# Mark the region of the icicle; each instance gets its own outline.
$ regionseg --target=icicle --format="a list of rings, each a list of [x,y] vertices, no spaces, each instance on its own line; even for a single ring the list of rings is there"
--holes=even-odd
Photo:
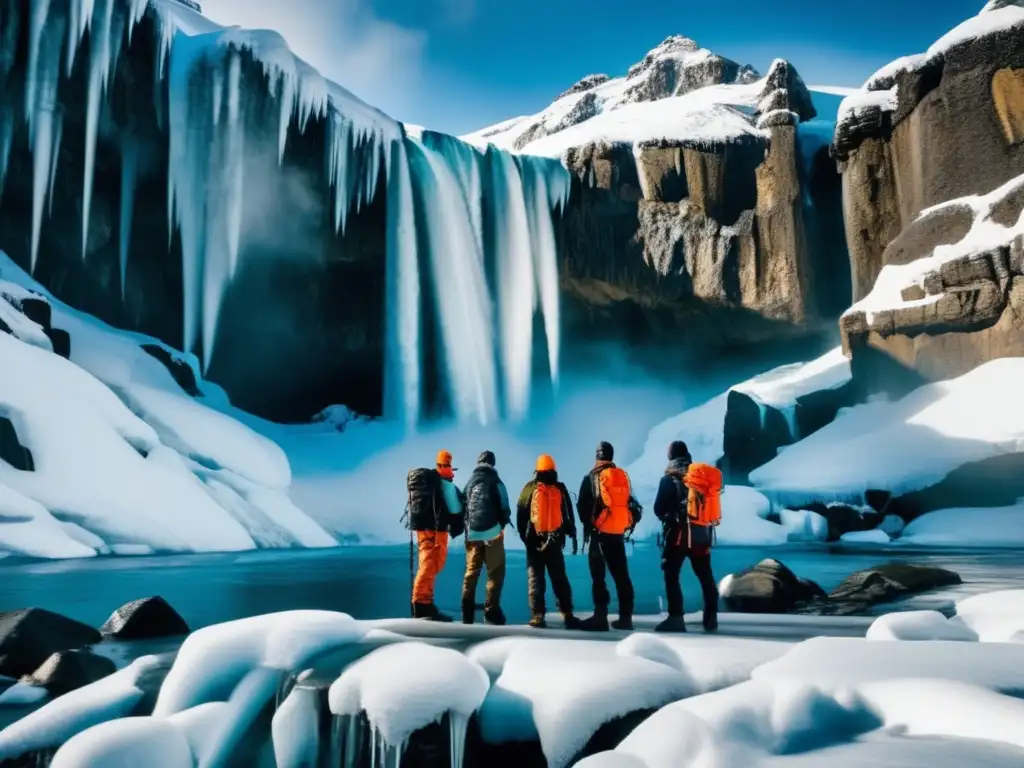
[[[420,355],[421,333],[421,300],[417,235],[411,173],[406,140],[400,139],[391,141],[388,151],[391,173],[387,190],[386,285],[386,333],[385,416],[402,421],[411,429],[419,420],[421,408],[421,362]]]
[[[138,25],[143,19],[148,6],[149,6],[149,0],[131,0],[130,9],[130,16],[127,27],[127,38],[130,45],[133,34],[134,27]]]
[[[227,163],[222,170],[229,176],[226,185],[227,200],[226,215],[228,258],[228,276],[233,277],[237,268],[239,252],[243,212],[244,170],[244,126],[240,118],[241,105],[240,100],[241,60],[237,52],[232,52],[229,64],[228,87],[228,113],[226,130],[227,136]]]
[[[212,118],[214,127],[219,124],[223,103],[224,88],[223,75],[219,67],[214,69],[212,76]]]
[[[529,224],[524,186],[515,162],[510,154],[493,150],[490,157],[493,179],[491,186],[495,256],[497,267],[497,297],[501,344],[501,357],[507,413],[512,420],[519,420],[527,414],[531,383],[533,348],[533,318],[536,306],[536,290]]]
[[[54,144],[56,127],[55,120],[57,89],[60,66],[60,55],[64,32],[64,19],[58,15],[42,32],[38,40],[33,79],[36,83],[35,97],[30,107],[32,114],[30,137],[33,155],[33,194],[30,269],[33,273],[37,262],[41,234],[43,211],[48,199],[48,185],[52,171]]]
[[[31,0],[29,54],[26,76],[25,95],[25,114],[29,129],[30,149],[34,148],[35,133],[34,126],[37,110],[37,90],[40,86],[40,79],[41,70],[49,74],[49,68],[40,62],[44,33],[50,5],[50,0]],[[53,73],[53,79],[56,80],[57,73]],[[43,83],[42,87],[47,87],[47,83]]]
[[[328,150],[329,180],[334,192],[334,221],[336,233],[344,234],[350,202],[349,194],[351,169],[355,162],[352,150],[352,127],[350,122],[339,115],[334,115],[329,124]]]
[[[14,109],[8,106],[0,110],[0,197],[3,192],[10,155],[13,140],[15,116]]]
[[[137,156],[138,150],[135,141],[129,137],[122,141],[122,161],[120,210],[119,251],[120,280],[122,301],[126,299],[126,276],[134,208],[138,160]]]
[[[450,768],[463,768],[467,734],[470,717],[450,710],[449,715],[450,749]]]
[[[279,164],[283,164],[288,132],[295,106],[295,79],[288,73],[282,73],[279,80],[280,84],[279,93],[280,104],[278,141],[279,159]]]
[[[110,37],[114,0],[97,0],[95,15],[90,31],[90,62],[89,79],[87,90],[86,138],[83,189],[82,241],[82,259],[86,257],[91,210],[98,128],[102,98],[105,92],[109,75],[111,59]]]
[[[63,113],[55,110],[55,124],[48,183],[47,217],[52,217],[52,212],[56,173],[59,162],[63,123]]]

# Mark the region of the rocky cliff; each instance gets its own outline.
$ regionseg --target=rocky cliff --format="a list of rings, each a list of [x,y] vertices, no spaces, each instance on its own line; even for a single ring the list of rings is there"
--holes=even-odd
[[[903,381],[944,379],[959,375],[993,358],[1024,354],[1022,328],[1021,217],[1024,164],[1024,9],[1018,3],[994,3],[935,43],[926,53],[897,60],[871,78],[860,93],[843,102],[834,139],[834,152],[843,173],[843,200],[856,304],[842,319],[844,343],[854,359],[854,370],[881,387],[889,387],[895,371]]]
[[[280,168],[277,155],[279,108],[269,91],[267,70],[245,49],[238,58],[238,100],[250,108],[249,123],[264,128],[248,132],[246,202],[238,271],[224,301],[208,377],[226,388],[240,407],[276,419],[304,419],[333,403],[344,402],[365,413],[380,413],[384,356],[382,335],[385,252],[384,187],[339,236],[334,230],[324,162],[327,122],[320,116],[290,130]],[[41,218],[34,276],[63,300],[118,327],[154,336],[179,349],[187,348],[183,340],[182,239],[177,226],[169,231],[170,87],[165,36],[168,22],[153,4],[128,39],[120,25],[105,38],[98,28],[86,34],[70,72],[33,114],[53,114],[56,125],[48,200]],[[0,124],[0,247],[27,271],[33,259],[33,212],[40,187],[39,152],[32,151],[25,95],[29,82],[44,83],[38,73],[30,78],[32,39],[26,2],[0,0],[2,118]],[[97,105],[95,154],[89,151],[90,80],[103,43],[117,42],[105,98]],[[86,239],[83,243],[84,187],[90,160],[94,165]],[[201,70],[196,89],[225,73],[212,65]],[[72,37],[56,30],[41,36],[66,50]],[[203,177],[196,176],[194,195],[202,193]],[[123,286],[120,275],[121,259],[127,264]],[[63,4],[52,3],[54,18]]]
[[[678,36],[667,39],[619,79],[597,74],[583,79],[538,115],[513,120],[463,138],[481,144],[497,144],[520,152],[560,157],[577,179],[561,229],[560,252],[569,333],[602,327],[632,340],[718,351],[834,333],[834,321],[850,302],[849,263],[842,231],[840,178],[827,153],[832,127],[829,116],[818,120],[814,100],[794,67],[778,59],[764,78]]]

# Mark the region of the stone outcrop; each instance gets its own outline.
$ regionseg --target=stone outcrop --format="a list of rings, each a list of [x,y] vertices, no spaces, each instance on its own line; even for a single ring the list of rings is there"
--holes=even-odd
[[[957,377],[994,358],[1024,355],[1024,226],[1016,226],[1024,218],[1024,176],[986,197],[978,213],[967,201],[955,201],[926,213],[904,230],[885,250],[890,264],[911,265],[920,260],[921,268],[908,277],[905,285],[877,288],[867,308],[855,306],[840,319],[845,348],[855,357],[870,347],[920,375],[925,381]],[[987,249],[981,236],[973,232],[990,231]],[[862,366],[854,366],[865,376],[871,373]],[[1000,237],[996,227],[1005,228],[1005,234]]]
[[[118,608],[108,619],[100,629],[102,635],[120,640],[133,640],[159,638],[186,635],[191,631],[183,618],[162,597],[156,596],[132,601]]]
[[[844,109],[845,118],[838,123],[833,149],[843,172],[847,236],[854,277],[854,300],[868,294],[888,257],[887,248],[926,209],[957,198],[986,193],[1024,172],[1024,23],[1017,23],[898,62],[867,83],[876,96],[892,89],[892,104],[860,94],[855,99],[872,103],[857,109]]]
[[[673,96],[679,96],[710,85],[735,82],[754,82],[758,77],[756,71],[749,67],[742,67],[735,62],[700,48],[694,40],[676,35],[668,38],[628,71],[624,100],[628,102],[653,101]]]
[[[100,642],[101,636],[95,629],[63,616],[38,608],[31,608],[0,614],[0,675],[19,677],[33,673],[53,654]]]
[[[752,567],[732,576],[723,592],[722,599],[726,608],[730,611],[745,613],[787,613],[812,600],[825,598],[826,592],[813,581],[799,578],[787,567],[775,559],[765,559]]]

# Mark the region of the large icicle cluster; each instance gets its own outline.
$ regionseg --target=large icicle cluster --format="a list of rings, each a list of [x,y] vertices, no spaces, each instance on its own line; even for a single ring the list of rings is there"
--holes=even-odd
[[[386,411],[414,425],[424,413],[424,311],[437,322],[444,394],[455,416],[486,424],[500,417],[523,417],[529,405],[533,360],[533,318],[542,311],[552,381],[558,381],[558,275],[552,213],[568,199],[569,175],[557,162],[476,149],[453,138],[428,132],[420,139],[409,138],[399,124],[362,102],[293,55],[277,32],[225,29],[171,0],[30,0],[28,26],[30,33],[24,105],[0,104],[0,186],[4,178],[17,115],[23,110],[33,154],[31,268],[36,268],[45,209],[50,206],[63,126],[57,88],[71,74],[77,57],[88,51],[81,254],[87,253],[96,153],[113,74],[137,24],[149,13],[155,25],[157,92],[168,91],[167,115],[158,95],[156,109],[169,134],[168,231],[179,235],[182,256],[184,349],[201,350],[204,369],[212,358],[222,300],[240,262],[247,168],[262,158],[269,119],[277,163],[283,164],[290,134],[304,132],[311,121],[323,122],[326,139],[325,169],[335,230],[343,236],[351,210],[358,213],[376,197],[382,177],[387,185],[387,248]],[[123,299],[141,161],[139,141],[129,135],[118,137],[121,159],[119,249],[120,283]],[[0,59],[0,84],[5,86],[13,67],[21,2],[0,0],[4,46]],[[250,61],[262,67],[269,99],[256,99],[242,86],[243,71]],[[431,285],[430,301],[424,303],[421,285]]]

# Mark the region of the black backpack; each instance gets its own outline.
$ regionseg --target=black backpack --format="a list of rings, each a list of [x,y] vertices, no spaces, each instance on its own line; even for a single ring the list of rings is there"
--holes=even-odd
[[[420,468],[411,470],[407,477],[408,500],[405,515],[406,527],[413,531],[434,531],[447,530],[446,522],[447,514],[440,487],[441,477],[435,469]]]

